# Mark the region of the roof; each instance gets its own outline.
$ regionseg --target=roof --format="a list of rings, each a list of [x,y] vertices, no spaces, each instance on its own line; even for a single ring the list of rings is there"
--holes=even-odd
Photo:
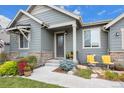
[[[22,10],[20,10],[16,15],[15,17],[8,26],[7,28],[9,28],[19,17],[23,14],[27,16],[40,24],[43,24],[44,22],[38,19],[27,12]]]
[[[112,21],[103,27],[106,29],[107,29],[119,21],[123,18],[124,18],[124,13],[122,14],[121,15],[117,17]]]
[[[94,22],[85,23],[84,22],[83,27],[96,26],[101,25],[105,25],[109,23],[110,22],[112,21],[110,20],[103,20]]]

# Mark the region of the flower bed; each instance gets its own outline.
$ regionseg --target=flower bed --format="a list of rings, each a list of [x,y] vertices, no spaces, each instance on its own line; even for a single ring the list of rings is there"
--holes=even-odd
[[[13,75],[11,76],[20,75],[30,76],[33,71],[34,67],[35,68],[37,61],[36,57],[34,56],[27,56],[29,57],[20,58],[17,62],[15,61],[10,61],[2,62],[2,64],[0,66],[0,76],[4,76],[7,75],[5,76]]]

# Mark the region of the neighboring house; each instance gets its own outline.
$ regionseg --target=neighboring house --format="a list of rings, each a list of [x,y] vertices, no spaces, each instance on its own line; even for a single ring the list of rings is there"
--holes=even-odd
[[[1,28],[0,33],[0,53],[4,52],[7,53],[9,52],[9,48],[10,36],[11,35],[7,34],[7,32],[2,30]]]
[[[6,17],[2,15],[0,15],[0,53],[3,52],[8,53],[9,51],[9,45],[10,39],[10,35],[6,33],[8,32],[5,31],[5,27],[6,28],[10,21],[11,20]]]
[[[86,55],[91,54],[92,54],[96,55],[96,59],[99,61],[101,60],[101,56],[105,54],[110,54],[115,57],[116,55],[116,59],[112,58],[116,61],[124,61],[124,32],[123,34],[124,18],[123,20],[124,14],[120,19],[120,17],[112,21],[106,21],[91,23],[84,24],[81,20],[81,17],[72,13],[71,13],[56,6],[44,5],[32,5],[25,11],[21,10],[19,11],[13,20],[12,20],[7,29],[10,33],[10,51],[11,57],[17,57],[22,56],[33,55],[37,56],[39,64],[40,66],[44,62],[49,59],[58,58],[56,59],[66,58],[66,53],[72,51],[73,51],[73,61],[75,62],[79,62],[81,63],[86,61]]]

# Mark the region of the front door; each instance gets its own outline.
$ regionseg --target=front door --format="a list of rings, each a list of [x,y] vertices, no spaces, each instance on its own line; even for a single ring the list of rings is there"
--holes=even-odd
[[[64,57],[64,33],[57,33],[56,36],[56,57]]]

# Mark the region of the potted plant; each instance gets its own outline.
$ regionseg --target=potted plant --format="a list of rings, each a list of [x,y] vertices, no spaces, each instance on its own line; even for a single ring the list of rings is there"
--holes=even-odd
[[[30,66],[28,64],[26,67],[25,65],[24,72],[24,76],[29,77],[27,76],[31,76],[32,71]]]

